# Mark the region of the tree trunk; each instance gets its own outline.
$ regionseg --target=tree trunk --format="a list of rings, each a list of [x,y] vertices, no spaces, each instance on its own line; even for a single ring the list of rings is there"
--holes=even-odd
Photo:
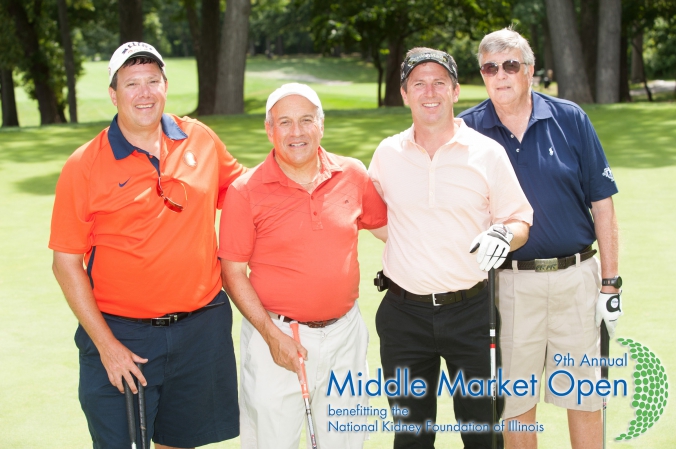
[[[20,41],[24,56],[28,62],[28,74],[33,81],[42,125],[62,122],[55,92],[50,83],[51,71],[46,57],[40,47],[35,24],[30,22],[26,11],[21,0],[8,0],[7,5],[7,13],[14,19],[17,37]],[[39,15],[41,11],[35,11],[35,16]]]
[[[620,102],[631,102],[632,100],[630,93],[629,84],[628,50],[628,42],[629,40],[626,33],[626,26],[622,26],[620,54],[620,77],[619,94]]]
[[[395,40],[388,42],[389,53],[387,58],[386,67],[386,77],[385,96],[383,106],[395,107],[404,105],[400,90],[400,81],[401,65],[403,61],[404,52],[403,45],[403,38],[400,37]]]
[[[2,127],[10,127],[19,126],[18,116],[17,112],[12,71],[11,69],[2,68],[0,71],[0,100],[2,104]]]
[[[142,4],[142,0],[118,0],[119,23],[120,45],[129,42],[136,41],[138,42],[143,41],[143,22],[144,20]]]
[[[598,31],[599,15],[599,7],[598,0],[583,0],[580,4],[580,35],[582,44],[582,50],[584,57],[584,61],[587,78],[590,82],[590,88],[593,98],[596,98],[596,75]]]
[[[218,80],[216,88],[216,101],[214,113],[219,114],[239,114],[244,113],[244,76],[246,64],[246,54],[248,39],[249,16],[251,9],[251,0],[229,0],[226,9],[221,40],[218,73]]]
[[[62,45],[64,50],[64,62],[67,80],[69,113],[71,123],[78,123],[76,92],[75,65],[72,42],[68,20],[66,0],[57,0],[58,8],[59,24],[60,28]]]
[[[543,33],[544,61],[544,65],[545,73],[552,81],[556,81],[556,73],[554,63],[555,63],[554,59],[551,36],[549,31],[549,27],[545,16],[545,19],[542,23]]]
[[[592,103],[593,101],[586,72],[580,69],[580,61],[583,61],[580,38],[577,30],[573,0],[546,0],[547,15],[554,53],[556,77],[558,84],[558,97],[578,103]]]
[[[530,44],[535,56],[535,66],[534,68],[537,72],[543,65],[542,56],[540,52],[540,42],[538,28],[537,24],[531,24],[530,29],[530,33],[531,37]]]
[[[606,104],[619,102],[620,84],[620,50],[622,21],[621,23],[622,4],[621,0],[599,0],[598,54],[597,63],[596,92],[597,103]]]
[[[275,52],[277,56],[283,56],[284,54],[283,39],[281,35],[276,36],[275,47]]]
[[[632,40],[632,46],[631,50],[632,55],[631,62],[631,76],[630,78],[631,82],[637,83],[643,81],[643,74],[644,70],[642,53],[643,55],[643,38],[644,36],[643,29],[635,34]]]
[[[382,85],[384,70],[383,71],[382,61],[380,57],[379,47],[371,46],[371,52],[370,56],[374,65],[377,70],[378,74],[377,93],[377,103],[378,107],[383,107],[382,90]]]

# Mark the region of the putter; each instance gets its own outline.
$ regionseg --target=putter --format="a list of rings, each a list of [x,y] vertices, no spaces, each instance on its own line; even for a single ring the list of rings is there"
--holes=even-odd
[[[317,449],[316,437],[315,435],[309,396],[309,392],[307,382],[306,370],[304,360],[300,353],[298,353],[300,365],[301,365],[301,376],[300,383],[302,395],[304,401],[307,419],[308,429],[312,445],[312,449]],[[298,326],[298,322],[292,321],[290,324],[293,334],[295,340],[300,344],[300,339]]]
[[[139,416],[140,425],[141,447],[143,449],[147,449],[147,432],[146,413],[145,392],[145,388],[139,380],[138,385]],[[143,364],[137,362],[136,365],[141,372],[143,372]]]
[[[603,322],[602,320],[600,328],[601,357],[607,360],[609,356],[609,343],[610,339],[608,331],[604,320]],[[606,449],[606,418],[607,400],[606,396],[603,396],[602,414],[603,424],[603,449]],[[608,368],[607,364],[601,366],[601,370],[602,378],[608,380]]]
[[[124,388],[125,402],[129,436],[131,444],[131,449],[136,449],[136,432],[135,417],[133,399],[133,394],[128,384],[124,378],[122,380]]]
[[[491,380],[493,381],[491,389],[492,422],[491,425],[491,443],[492,449],[497,449],[497,434],[493,426],[497,423],[497,401],[496,378],[497,369],[496,364],[496,333],[495,290],[496,285],[495,274],[495,268],[489,270],[488,278],[489,298],[489,324],[490,346]]]

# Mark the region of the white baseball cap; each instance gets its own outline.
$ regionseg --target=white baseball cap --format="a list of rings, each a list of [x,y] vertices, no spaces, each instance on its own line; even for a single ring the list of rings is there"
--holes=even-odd
[[[109,83],[111,83],[114,75],[122,66],[126,61],[132,57],[148,57],[155,60],[159,65],[165,77],[166,77],[165,64],[162,57],[152,45],[141,42],[127,42],[118,48],[111,57],[108,68],[109,76]]]
[[[267,100],[266,109],[266,116],[272,107],[280,100],[285,97],[292,95],[299,95],[305,98],[318,108],[319,117],[323,116],[323,112],[320,100],[316,92],[310,87],[304,84],[296,83],[289,83],[283,85],[271,93]]]

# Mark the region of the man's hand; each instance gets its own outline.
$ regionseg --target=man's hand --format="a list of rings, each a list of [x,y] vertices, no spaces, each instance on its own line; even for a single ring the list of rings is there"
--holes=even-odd
[[[147,381],[135,363],[145,363],[149,360],[140,357],[132,352],[120,342],[114,339],[98,348],[103,366],[106,370],[110,382],[114,386],[122,393],[124,393],[122,378],[124,377],[133,393],[137,394],[137,388],[134,381],[135,376],[143,386],[147,386]]]
[[[265,338],[274,362],[278,365],[290,371],[295,372],[300,376],[301,368],[299,360],[299,352],[306,361],[307,359],[307,350],[301,344],[280,331],[273,336]]]
[[[497,268],[501,266],[510,250],[510,243],[513,239],[513,235],[507,226],[500,224],[493,225],[487,230],[478,235],[473,241],[470,247],[470,253],[474,253],[478,248],[477,259],[481,270],[488,271],[492,268]]]
[[[621,308],[621,290],[617,293],[600,293],[596,304],[595,323],[598,328],[604,319],[610,339],[614,338],[615,330],[619,317],[623,315]]]

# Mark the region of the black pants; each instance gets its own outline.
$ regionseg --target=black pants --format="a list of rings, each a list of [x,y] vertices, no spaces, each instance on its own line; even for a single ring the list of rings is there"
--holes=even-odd
[[[421,434],[395,432],[394,449],[421,449],[434,448],[435,433],[425,431],[426,420],[437,422],[437,391],[440,375],[440,358],[444,357],[447,367],[447,379],[452,384],[458,372],[462,369],[466,385],[473,378],[484,380],[490,379],[490,365],[489,308],[488,287],[481,292],[472,298],[454,304],[439,306],[411,301],[388,291],[380,305],[376,317],[376,326],[380,341],[381,359],[384,379],[393,378],[397,368],[408,369],[410,381],[415,378],[423,379],[427,386],[427,394],[422,397],[388,397],[390,407],[408,408],[409,415],[393,417],[395,422],[422,424]],[[492,410],[490,391],[479,397],[462,396],[458,387],[453,398],[454,411],[457,422],[492,425]],[[461,434],[466,449],[491,448],[491,432],[466,432]],[[453,424],[451,417],[441,417],[438,424]],[[502,435],[498,434],[498,447],[503,448]],[[502,412],[502,400],[498,404],[498,417]]]

